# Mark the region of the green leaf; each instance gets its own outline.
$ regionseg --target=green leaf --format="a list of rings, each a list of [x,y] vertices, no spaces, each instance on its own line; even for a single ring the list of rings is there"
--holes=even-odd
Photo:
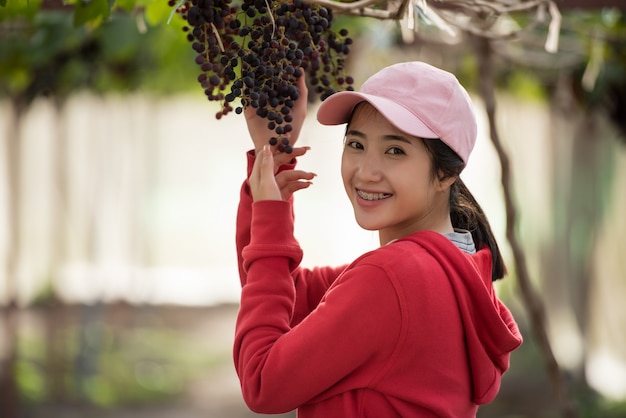
[[[167,0],[161,0],[157,1],[151,1],[145,5],[145,17],[146,21],[149,25],[154,26],[167,22],[172,12],[172,7],[169,6]]]
[[[110,6],[108,0],[78,0],[75,5],[74,16],[74,25],[78,27],[89,23],[97,25],[104,19],[108,18],[110,14]]]
[[[13,0],[9,1],[5,0],[0,0],[0,6],[2,7],[0,10],[0,22],[17,18],[21,20],[25,19],[29,21],[37,14],[40,13],[40,6],[41,0]],[[4,41],[4,34],[0,36]]]
[[[116,0],[115,3],[115,7],[124,10],[128,12],[132,12],[135,8],[137,5],[137,1],[135,0]]]

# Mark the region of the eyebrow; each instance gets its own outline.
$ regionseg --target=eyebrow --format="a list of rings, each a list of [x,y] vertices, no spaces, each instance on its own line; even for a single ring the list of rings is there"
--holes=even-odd
[[[404,142],[410,144],[414,143],[410,140],[410,139],[404,136],[400,135],[389,134],[383,136],[383,139],[388,140],[394,140]],[[346,136],[350,135],[355,136],[361,138],[366,138],[366,134],[362,132],[357,130],[352,129],[352,130],[347,131]]]

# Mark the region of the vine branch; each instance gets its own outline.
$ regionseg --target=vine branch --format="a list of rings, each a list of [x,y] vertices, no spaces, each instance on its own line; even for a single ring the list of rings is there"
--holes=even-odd
[[[546,330],[546,317],[544,307],[541,299],[533,289],[527,267],[525,256],[515,232],[518,216],[513,196],[510,162],[497,131],[495,114],[496,102],[493,84],[494,76],[492,57],[491,44],[489,40],[484,38],[475,38],[480,78],[479,82],[481,95],[485,106],[489,122],[490,137],[499,158],[501,166],[501,181],[504,195],[506,215],[506,236],[512,250],[516,272],[523,300],[530,317],[530,325],[541,354],[543,356],[548,375],[564,418],[577,418],[578,416],[559,366],[554,356]]]

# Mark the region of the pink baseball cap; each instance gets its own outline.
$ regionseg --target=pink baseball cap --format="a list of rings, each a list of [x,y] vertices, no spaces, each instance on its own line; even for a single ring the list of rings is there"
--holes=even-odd
[[[391,123],[402,131],[410,135],[426,139],[440,139],[459,155],[466,165],[475,143],[477,134],[477,124],[470,97],[453,74],[423,62],[406,62],[392,65],[381,70],[365,81],[359,91],[344,91],[335,93],[324,100],[318,110],[317,118],[320,123],[326,125],[338,125],[348,122],[356,105],[364,100],[373,106]]]

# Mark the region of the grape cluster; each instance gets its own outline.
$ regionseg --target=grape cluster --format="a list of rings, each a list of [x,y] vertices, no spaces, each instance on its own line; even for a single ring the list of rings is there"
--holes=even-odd
[[[235,5],[232,0],[169,0],[169,4],[187,21],[183,28],[196,54],[195,60],[201,71],[197,79],[209,100],[221,102],[221,107],[216,116],[217,120],[233,111],[241,113],[244,107],[251,106],[260,117],[267,119],[268,128],[276,134],[268,139],[271,145],[278,145],[278,149],[287,153],[292,151],[287,134],[292,131],[292,109],[300,94],[296,81],[306,74],[311,90],[323,100],[338,90],[353,90],[353,78],[345,73],[345,60],[352,42],[345,28],[335,32],[331,27],[333,16],[331,9],[299,0],[241,0]],[[240,105],[233,104],[238,98]]]

